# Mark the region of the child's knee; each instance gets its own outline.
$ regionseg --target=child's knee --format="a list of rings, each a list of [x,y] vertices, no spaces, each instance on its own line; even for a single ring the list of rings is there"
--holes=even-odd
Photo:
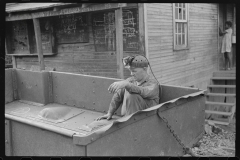
[[[126,97],[125,98],[129,100],[134,100],[132,101],[138,100],[142,98],[139,94],[133,94],[130,93],[125,95]]]

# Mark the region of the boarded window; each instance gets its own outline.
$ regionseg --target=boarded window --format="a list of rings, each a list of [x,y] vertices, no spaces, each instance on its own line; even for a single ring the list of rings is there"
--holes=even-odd
[[[173,4],[173,14],[174,36],[174,49],[184,49],[188,47],[188,12],[188,5],[185,3],[177,3]]]
[[[127,9],[123,10],[122,17],[123,15],[123,50],[126,51],[137,51],[139,47],[139,41],[138,36],[139,38],[138,17],[138,12],[137,8],[133,8],[135,9]]]
[[[50,19],[49,17],[47,18],[41,18],[39,19],[40,25],[42,45],[42,49],[43,53],[52,54],[53,54],[54,41],[53,34],[53,25],[52,27],[53,20],[50,16]],[[29,30],[30,40],[29,42],[30,46],[30,52],[33,54],[37,54],[37,50],[36,39],[34,29],[33,22],[29,23]]]
[[[62,43],[74,43],[85,42],[89,42],[89,35],[87,23],[87,15],[85,14],[71,14],[67,15],[61,15],[57,17],[56,17],[55,21],[54,25],[55,24],[56,33],[57,43],[61,44]]]
[[[113,11],[109,11],[111,12],[99,12],[92,15],[92,23],[93,35],[94,39],[95,51],[115,51],[116,49],[116,39],[115,18],[115,12]]]
[[[29,44],[28,29],[27,21],[13,21],[15,22],[11,22],[7,23],[6,30],[8,34],[6,35],[9,40],[10,41],[7,41],[9,47],[8,54],[30,54],[29,48]]]
[[[37,54],[36,38],[35,35],[33,21],[32,19],[28,20],[24,20],[9,22],[7,22],[6,27],[6,33],[7,31],[6,38],[6,43],[8,54],[16,54],[20,55],[33,54]],[[54,54],[53,53],[53,48],[54,40],[52,35],[53,29],[51,23],[51,19],[47,18],[40,18],[40,24],[42,40],[42,49],[44,54],[48,53],[48,55]]]

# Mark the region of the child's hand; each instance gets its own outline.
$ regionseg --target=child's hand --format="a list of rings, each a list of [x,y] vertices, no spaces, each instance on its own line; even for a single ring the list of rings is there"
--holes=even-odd
[[[223,34],[223,33],[220,27],[219,28],[219,35],[222,36]]]
[[[119,82],[115,82],[110,85],[108,89],[108,90],[110,93],[114,93],[119,89],[123,88],[127,85],[128,85],[129,82],[127,81],[117,81]]]
[[[112,118],[112,114],[109,113],[107,114],[97,118],[96,121],[98,121],[102,119],[106,119],[109,120]]]

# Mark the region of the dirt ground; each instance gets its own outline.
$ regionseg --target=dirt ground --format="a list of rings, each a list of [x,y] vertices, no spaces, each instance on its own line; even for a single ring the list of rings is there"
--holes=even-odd
[[[213,157],[211,156],[218,157],[235,157],[235,150],[236,130],[236,121],[234,118],[231,123],[227,126],[214,124],[214,128],[213,126],[206,123],[205,126],[205,133],[202,139],[192,148],[191,148],[193,153],[197,156],[202,157],[200,156],[209,157]],[[187,156],[191,156],[189,155],[184,155]]]

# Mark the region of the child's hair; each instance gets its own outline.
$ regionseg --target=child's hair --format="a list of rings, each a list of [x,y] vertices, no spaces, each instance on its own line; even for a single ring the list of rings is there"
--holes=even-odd
[[[230,21],[226,21],[225,24],[226,24],[230,27],[232,27],[232,22]]]

